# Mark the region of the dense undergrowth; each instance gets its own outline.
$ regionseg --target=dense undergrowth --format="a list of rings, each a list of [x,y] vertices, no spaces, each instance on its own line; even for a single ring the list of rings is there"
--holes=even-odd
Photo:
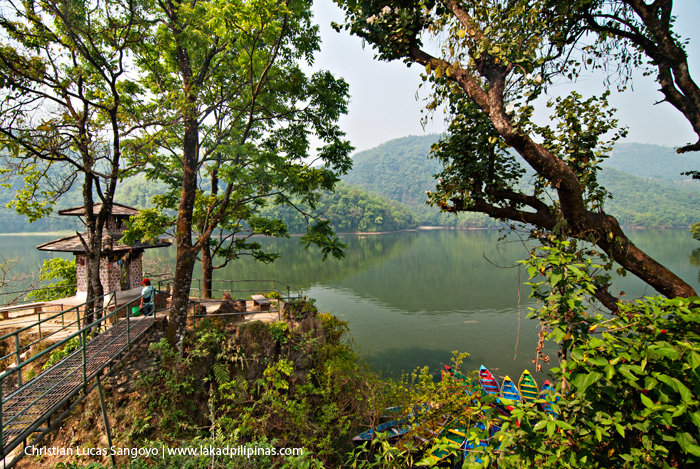
[[[533,286],[543,304],[534,314],[542,321],[544,336],[560,343],[563,353],[560,367],[553,369],[557,379],[557,396],[550,413],[544,412],[539,401],[523,405],[484,395],[472,375],[458,379],[449,374],[437,381],[426,367],[397,379],[382,378],[360,362],[347,335],[347,324],[328,314],[318,314],[312,302],[299,303],[288,311],[286,322],[233,324],[221,319],[203,319],[191,333],[183,359],[164,340],[150,347],[159,363],[151,373],[142,373],[137,385],[141,399],[119,405],[133,407],[115,437],[115,445],[144,448],[181,447],[243,448],[243,452],[258,450],[256,456],[192,455],[121,458],[119,467],[248,468],[392,468],[426,466],[525,468],[653,468],[692,467],[700,463],[700,448],[697,437],[700,426],[700,382],[699,299],[649,299],[625,304],[617,317],[591,314],[582,301],[590,287],[589,266],[559,250],[549,249],[546,258],[532,258]],[[353,444],[353,435],[395,417],[413,429],[397,439],[379,432],[371,443]],[[459,428],[472,443],[490,442],[478,452],[464,453],[447,437],[447,428]],[[74,461],[59,467],[108,467],[105,457],[101,462]],[[304,448],[302,455],[274,455],[282,448]],[[454,353],[454,370],[467,355]]]

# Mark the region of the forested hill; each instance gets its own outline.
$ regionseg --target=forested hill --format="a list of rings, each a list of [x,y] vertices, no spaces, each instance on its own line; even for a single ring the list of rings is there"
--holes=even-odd
[[[603,162],[602,166],[615,168],[643,178],[662,179],[676,181],[689,180],[690,176],[682,176],[680,173],[691,170],[700,170],[700,154],[689,153],[685,154],[677,154],[674,148],[655,145],[632,143],[615,144],[612,156]]]
[[[320,208],[338,232],[363,231],[391,231],[423,225],[461,227],[498,227],[500,223],[480,214],[446,214],[425,204],[425,192],[435,188],[433,175],[441,170],[440,162],[427,158],[432,144],[438,141],[438,135],[410,136],[389,141],[375,148],[357,153],[353,158],[353,168],[335,194],[324,194]],[[606,202],[606,210],[617,217],[626,226],[665,227],[687,226],[700,220],[700,183],[680,174],[684,171],[700,169],[700,155],[677,155],[672,148],[641,144],[618,144],[610,158],[604,161],[600,181],[615,197]],[[12,198],[15,191],[3,188],[0,192],[0,233],[60,231],[81,229],[74,217],[60,217],[56,214],[32,224],[4,207]],[[164,192],[164,185],[147,181],[143,176],[136,176],[119,184],[115,201],[139,208],[148,208],[152,196]],[[283,217],[293,233],[302,232],[306,223],[291,209],[277,208],[267,210]],[[83,204],[80,189],[76,188],[58,200],[55,210]]]
[[[335,193],[322,195],[319,209],[337,232],[348,232],[361,231],[372,232],[393,231],[411,228],[415,228],[418,224],[415,216],[407,207],[400,203],[375,194],[371,194],[357,187],[351,187],[341,183]],[[67,231],[84,230],[76,217],[63,217],[56,214],[59,209],[82,205],[80,188],[76,187],[57,201],[53,215],[30,224],[25,217],[17,215],[4,206],[13,199],[14,191],[7,189],[0,190],[0,233]],[[148,181],[140,174],[127,180],[118,185],[115,201],[138,208],[149,208],[152,196],[166,192],[164,185]],[[280,217],[287,222],[291,233],[305,232],[306,224],[303,218],[291,208],[276,207],[266,209],[266,214]]]
[[[359,188],[340,183],[333,193],[323,193],[318,208],[318,212],[323,213],[322,218],[329,220],[332,228],[338,233],[357,232],[374,232],[395,231],[414,228],[418,226],[416,218],[409,208],[400,203],[375,194],[371,194]],[[287,223],[290,233],[301,233],[306,231],[306,221],[294,208],[283,206],[264,208],[263,215],[282,219]]]
[[[441,162],[428,158],[432,144],[439,140],[437,133],[425,136],[410,136],[392,140],[371,149],[353,155],[353,167],[349,174],[342,178],[345,182],[362,188],[368,191],[400,202],[408,206],[415,215],[421,225],[461,227],[497,227],[501,224],[481,214],[461,214],[457,216],[441,212],[437,207],[430,207],[425,204],[426,191],[435,189],[435,180],[433,176],[441,170]]]
[[[425,191],[435,187],[433,175],[440,171],[442,167],[439,161],[427,157],[433,144],[437,142],[440,137],[435,134],[424,136],[410,136],[389,141],[382,144],[372,149],[360,152],[353,156],[353,167],[349,174],[341,178],[348,184],[359,186],[371,192],[379,194],[407,205],[412,206],[424,204],[425,198]]]
[[[612,193],[614,199],[606,201],[605,210],[616,217],[622,226],[657,227],[672,227],[687,226],[700,221],[700,193],[686,190],[650,178],[641,178],[613,168],[608,167],[603,169],[599,178],[600,183]]]
[[[613,195],[613,199],[606,202],[606,211],[618,217],[621,223],[628,226],[663,227],[687,226],[700,220],[700,182],[690,181],[688,176],[680,176],[681,171],[700,170],[700,155],[677,155],[672,148],[645,144],[618,144],[610,158],[604,161],[600,181]],[[411,136],[392,140],[372,149],[358,153],[353,158],[353,169],[343,180],[372,192],[401,202],[409,206],[416,215],[420,224],[468,227],[497,226],[497,222],[477,214],[462,214],[458,217],[439,213],[438,209],[425,205],[425,192],[435,188],[433,175],[440,171],[440,162],[427,158],[431,145],[439,139],[437,135]]]

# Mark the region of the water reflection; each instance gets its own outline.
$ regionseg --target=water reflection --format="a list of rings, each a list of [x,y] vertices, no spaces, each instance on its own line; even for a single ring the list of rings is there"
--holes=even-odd
[[[308,249],[303,248],[297,236],[288,239],[257,237],[256,241],[261,242],[265,251],[279,253],[281,257],[268,266],[244,257],[229,264],[226,268],[215,270],[214,279],[276,279],[300,289],[305,290],[315,283],[321,281],[325,283],[339,283],[349,276],[360,274],[370,268],[409,250],[420,234],[413,232],[404,232],[396,236],[389,235],[383,236],[369,235],[365,236],[345,235],[343,241],[347,246],[345,259],[339,260],[330,257],[323,263],[321,252],[313,246]],[[176,251],[175,245],[167,249],[147,251],[145,256],[152,259],[159,257],[171,265],[175,265]],[[194,276],[201,279],[201,266],[197,265]]]
[[[524,368],[533,368],[531,362],[537,341],[538,324],[525,318],[533,302],[528,299],[530,287],[519,285],[517,268],[507,268],[528,255],[518,243],[498,244],[498,231],[435,230],[405,232],[371,236],[345,235],[344,241],[348,246],[346,259],[321,261],[322,255],[316,248],[302,249],[298,238],[282,239],[258,239],[268,251],[279,252],[282,257],[270,265],[263,265],[245,257],[214,273],[216,279],[275,279],[301,289],[324,310],[332,312],[349,322],[351,333],[363,352],[377,368],[395,373],[427,365],[435,372],[450,360],[452,350],[471,353],[463,368],[470,371],[485,363],[497,376],[509,375],[517,379]],[[700,249],[687,230],[628,230],[630,237],[637,245],[689,283],[699,281]],[[0,236],[0,250],[26,256],[25,266],[36,269],[46,255],[33,247],[57,236]],[[634,277],[613,278],[613,289],[627,292],[625,300],[652,294],[653,290]],[[146,258],[162,257],[168,266],[174,266],[176,248],[147,251]],[[544,350],[556,361],[554,347]],[[521,268],[521,282],[527,281],[527,273]],[[196,270],[194,278],[201,278],[201,270]],[[521,299],[518,309],[518,288]]]
[[[689,260],[691,265],[700,267],[700,248],[695,248],[691,253],[689,257]],[[698,283],[700,283],[700,269],[698,272]]]

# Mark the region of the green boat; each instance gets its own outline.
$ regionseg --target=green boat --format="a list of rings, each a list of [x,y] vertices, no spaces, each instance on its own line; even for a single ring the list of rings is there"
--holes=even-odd
[[[522,397],[525,402],[533,402],[538,399],[539,392],[539,388],[535,380],[527,369],[522,374],[519,380],[518,388]]]
[[[443,437],[448,440],[455,451],[452,453],[446,449],[434,448],[427,457],[436,463],[444,459],[450,455],[456,453],[461,456],[461,449],[468,437],[467,433],[468,427],[459,421],[455,421],[450,424],[440,433],[439,437]]]

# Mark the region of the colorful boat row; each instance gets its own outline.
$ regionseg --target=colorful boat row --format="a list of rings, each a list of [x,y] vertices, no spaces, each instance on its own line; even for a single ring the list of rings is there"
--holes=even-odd
[[[517,385],[506,375],[501,384],[485,366],[480,367],[478,377],[475,381],[446,365],[442,376],[449,375],[457,384],[459,390],[471,395],[480,390],[485,394],[497,396],[497,410],[506,416],[513,408],[510,404],[539,402],[545,412],[556,416],[551,406],[554,390],[553,386],[547,379],[540,389],[533,376],[526,369],[521,375]],[[458,447],[462,453],[483,451],[488,442],[500,428],[493,424],[486,433],[486,426],[480,422],[469,430],[459,420],[447,417],[442,423],[433,425],[430,431],[422,432],[423,436],[416,435],[423,443],[440,436],[452,441],[452,447]],[[429,407],[425,405],[414,407],[407,417],[396,418],[361,433],[353,438],[354,442],[372,441],[378,432],[386,432],[387,439],[394,439],[406,434],[413,429],[420,430],[420,417]],[[450,453],[443,449],[434,451],[428,456],[439,461]],[[400,406],[384,410],[385,417],[401,411]],[[476,434],[483,436],[488,433],[484,438],[476,438]]]
[[[547,398],[555,390],[549,380],[545,380],[541,389],[539,388],[534,378],[528,370],[524,370],[516,386],[509,376],[505,376],[500,386],[498,382],[491,372],[485,366],[481,365],[479,372],[479,383],[486,394],[496,395],[498,397],[519,403],[531,403],[539,399],[545,401],[541,403],[544,412],[554,414]],[[450,367],[446,366],[447,372],[453,373]],[[455,378],[460,379],[458,378],[455,373]]]

